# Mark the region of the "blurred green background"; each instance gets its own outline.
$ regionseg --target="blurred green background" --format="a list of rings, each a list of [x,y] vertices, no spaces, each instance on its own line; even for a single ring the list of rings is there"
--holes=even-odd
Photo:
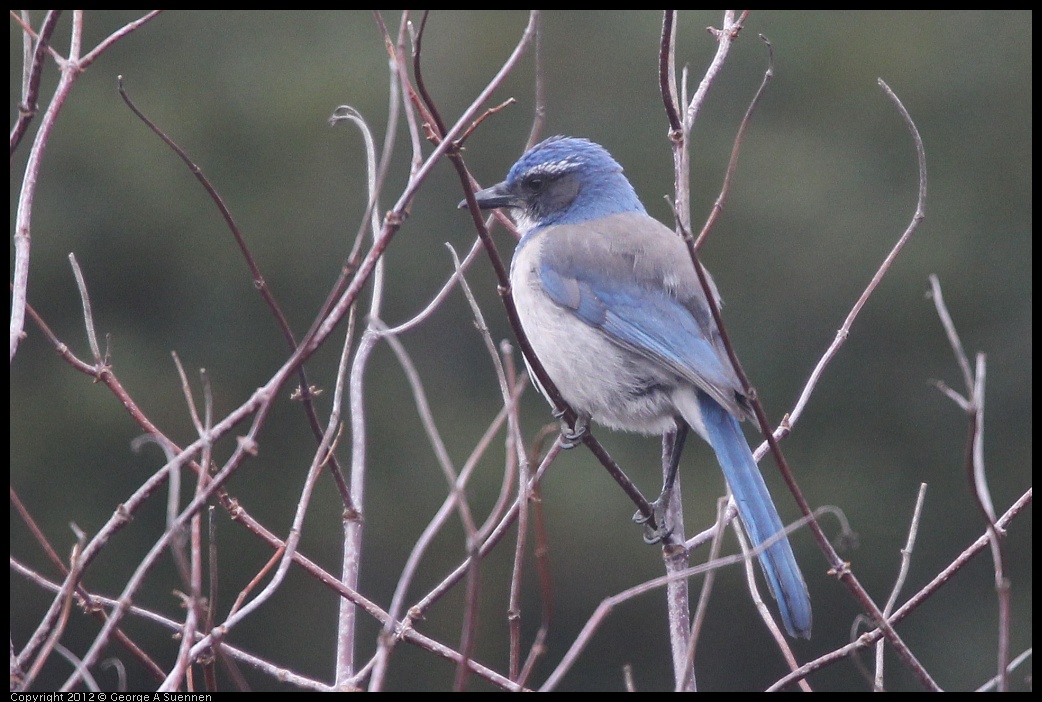
[[[761,32],[774,44],[776,75],[749,129],[726,210],[702,254],[728,304],[724,314],[739,354],[774,422],[790,410],[810,371],[915,210],[916,159],[907,129],[875,81],[883,77],[911,111],[925,143],[930,178],[927,218],[866,306],[784,449],[809,502],[843,509],[861,540],[843,555],[879,603],[891,591],[919,483],[930,484],[905,596],[922,586],[984,531],[963,468],[967,420],[930,380],[961,388],[960,375],[926,290],[935,273],[968,352],[988,354],[985,455],[995,508],[1001,513],[1031,485],[1031,57],[1031,12],[762,12],[752,13],[701,113],[692,147],[693,218],[701,222],[716,196],[736,129],[766,65]],[[81,76],[64,107],[45,155],[33,216],[29,300],[73,351],[90,358],[68,254],[74,251],[87,279],[99,333],[110,335],[114,371],[156,424],[183,446],[194,437],[170,353],[176,351],[190,372],[205,366],[213,382],[218,417],[239,405],[283,363],[288,353],[220,217],[189,171],[126,109],[115,89],[120,73],[136,103],[188,152],[222,193],[299,337],[307,330],[338,272],[365,209],[364,160],[357,131],[325,122],[337,105],[351,104],[369,120],[382,144],[388,97],[387,57],[372,14],[361,12],[194,12],[169,12],[117,44]],[[71,521],[91,535],[163,459],[158,449],[129,450],[140,431],[109,391],[63,364],[31,323],[11,368],[11,484],[61,551],[72,547]],[[547,111],[544,133],[585,136],[605,145],[623,166],[652,214],[671,224],[672,161],[656,76],[661,14],[652,12],[545,12],[542,39]],[[549,651],[533,682],[550,670],[601,599],[662,572],[660,558],[628,520],[633,507],[585,449],[563,455],[543,483],[555,596]],[[380,347],[366,376],[370,430],[362,591],[385,607],[408,551],[444,497],[445,483],[420,425],[403,373],[385,345]],[[500,405],[493,372],[462,296],[455,292],[429,322],[402,337],[419,368],[451,457],[460,466]],[[945,689],[973,690],[995,673],[997,612],[991,561],[982,554],[897,629]],[[384,320],[394,325],[420,310],[453,270],[444,242],[465,251],[475,237],[453,168],[438,165],[388,252]],[[448,122],[469,105],[511,50],[527,20],[524,12],[436,12],[428,20],[424,44],[426,84]],[[332,680],[336,601],[328,591],[295,573],[273,601],[230,636],[233,643],[305,674]],[[785,672],[745,593],[738,568],[720,572],[697,662],[700,689],[755,689]],[[615,611],[561,687],[618,691],[627,662],[641,691],[672,687],[662,595],[656,592]],[[230,483],[231,491],[268,527],[285,534],[314,445],[299,405],[284,397],[261,434],[259,456]],[[521,152],[532,120],[534,62],[530,54],[492,99],[519,101],[483,124],[466,146],[467,164],[484,185],[498,181]],[[815,604],[815,638],[794,645],[802,661],[843,645],[859,608],[832,578],[807,531],[792,538]],[[509,546],[501,547],[484,568],[476,659],[505,671]],[[112,596],[162,528],[163,498],[157,497],[87,574],[86,584]],[[1013,525],[1005,545],[1012,587],[1014,656],[1032,644],[1030,510]],[[709,524],[723,483],[707,449],[695,442],[686,453],[683,472],[689,532]],[[305,525],[303,552],[338,573],[341,528],[338,496],[324,477]],[[270,553],[222,516],[222,612]],[[402,645],[391,668],[388,689],[450,688],[452,665]],[[680,14],[677,64],[690,66],[693,90],[716,47],[704,27],[721,22],[717,11]],[[657,440],[597,433],[647,493],[657,491]],[[11,632],[18,650],[50,599],[12,574]],[[465,553],[456,520],[423,565],[414,596],[442,578]],[[468,273],[495,339],[512,339],[486,259]],[[503,450],[500,440],[472,483],[473,508],[481,515],[497,495]],[[459,587],[419,628],[450,645],[459,643]],[[152,578],[140,601],[178,617],[173,570],[165,564]],[[810,677],[818,690],[866,689],[861,673],[847,660]],[[332,341],[307,367],[328,409],[339,341]],[[97,11],[86,13],[87,48],[142,12]],[[51,573],[21,522],[12,515],[11,555]],[[407,136],[403,128],[381,205],[391,206],[407,175]],[[20,99],[21,35],[11,23],[10,120]],[[551,419],[543,401],[531,391],[522,399],[527,436]],[[136,622],[127,625],[162,658],[174,650],[170,638]],[[64,642],[81,654],[96,625],[75,614]],[[538,592],[529,569],[522,622],[528,637],[538,624]],[[12,159],[11,223],[32,134]],[[785,519],[797,513],[768,460],[763,466]],[[919,688],[893,658],[887,676],[889,690]],[[69,670],[52,661],[36,689],[59,685]],[[1029,688],[1030,663],[1013,674],[1014,689]],[[40,95],[46,105],[57,79],[50,65]],[[360,633],[365,658],[375,629],[366,621]],[[67,53],[69,14],[54,43]],[[112,690],[114,672],[98,669],[99,682]],[[276,683],[245,671],[258,690]],[[500,252],[509,258],[511,242],[499,229]],[[132,689],[154,686],[135,671]]]

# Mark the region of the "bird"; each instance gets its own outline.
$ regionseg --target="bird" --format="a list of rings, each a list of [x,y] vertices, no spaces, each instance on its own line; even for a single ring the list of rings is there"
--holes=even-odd
[[[570,440],[579,437],[591,421],[612,429],[650,435],[674,431],[672,476],[689,426],[712,447],[733,496],[742,525],[759,552],[758,557],[789,636],[810,638],[812,617],[808,590],[777,511],[738,421],[752,416],[750,404],[728,356],[685,243],[674,231],[649,215],[618,162],[601,145],[583,138],[555,135],[530,148],[511,166],[504,181],[474,193],[479,209],[507,209],[521,234],[510,265],[510,286],[519,321],[531,347],[562,397],[578,415]],[[672,482],[668,474],[655,512],[663,506]],[[719,293],[706,272],[711,291],[719,306]]]

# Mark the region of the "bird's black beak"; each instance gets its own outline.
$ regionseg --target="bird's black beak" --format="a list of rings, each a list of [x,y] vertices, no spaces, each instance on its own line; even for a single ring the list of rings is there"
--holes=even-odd
[[[508,189],[505,183],[500,183],[477,192],[474,195],[477,204],[480,209],[492,209],[504,207],[519,207],[521,203],[518,200]],[[467,201],[464,200],[459,203],[458,207],[462,209],[467,207]]]

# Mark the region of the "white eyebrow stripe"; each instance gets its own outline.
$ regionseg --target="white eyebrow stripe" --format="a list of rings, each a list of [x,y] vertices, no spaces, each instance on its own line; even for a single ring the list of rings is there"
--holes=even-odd
[[[557,161],[540,163],[528,169],[525,174],[536,174],[553,175],[571,171],[580,166],[582,162],[571,159],[564,159]]]

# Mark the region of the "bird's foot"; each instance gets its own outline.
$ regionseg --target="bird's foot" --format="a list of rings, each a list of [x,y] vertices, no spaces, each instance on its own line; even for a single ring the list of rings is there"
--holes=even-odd
[[[581,442],[589,430],[589,419],[581,415],[577,416],[574,426],[570,426],[563,417],[563,412],[554,410],[553,414],[560,420],[560,430],[562,439],[561,444],[562,448],[567,449],[573,448]]]
[[[646,515],[638,510],[633,516],[633,522],[644,526],[643,538],[646,544],[652,545],[660,543],[672,534],[672,527],[667,524],[666,515],[666,506],[668,501],[661,496],[651,504],[652,510],[652,515]]]

